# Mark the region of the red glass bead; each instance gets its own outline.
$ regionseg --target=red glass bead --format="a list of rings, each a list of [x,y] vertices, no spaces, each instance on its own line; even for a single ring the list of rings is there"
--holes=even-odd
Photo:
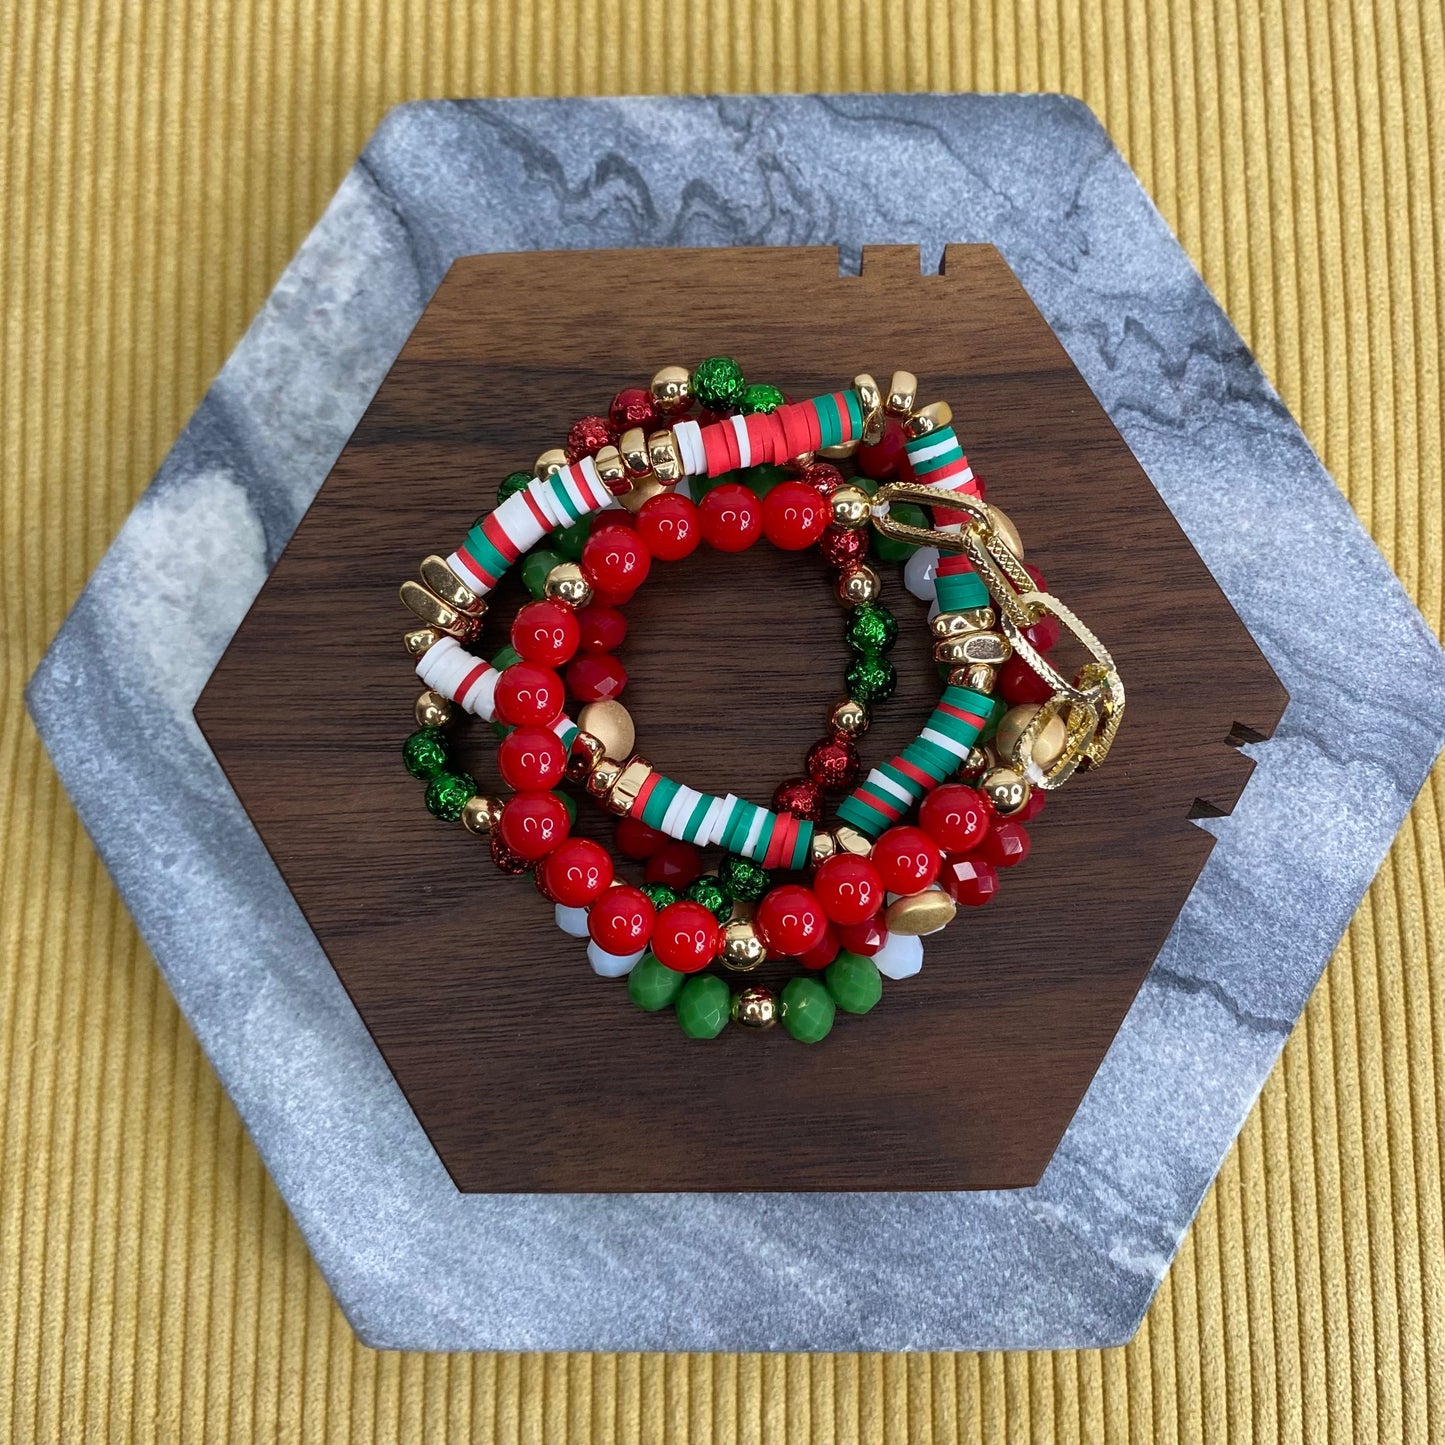
[[[771,804],[774,811],[787,813],[817,823],[822,819],[822,798],[818,786],[807,778],[786,779],[775,789]]]
[[[624,856],[635,861],[643,861],[650,858],[670,841],[665,834],[631,817],[623,817],[618,820],[615,834],[618,849]]]
[[[863,923],[875,915],[884,903],[884,884],[878,870],[869,859],[846,853],[837,853],[825,860],[815,871],[812,878],[812,887],[830,922],[846,926]]]
[[[826,791],[844,791],[854,787],[860,770],[860,759],[856,746],[849,738],[838,736],[821,740],[813,745],[807,754],[806,765],[809,777],[818,787]]]
[[[609,406],[609,419],[617,434],[632,428],[653,429],[658,422],[659,414],[650,390],[643,388],[626,388],[615,395]]]
[[[885,422],[883,434],[878,443],[859,447],[855,455],[855,462],[860,473],[867,478],[880,481],[896,479],[912,481],[912,471],[905,448],[906,439],[900,419],[889,417]]]
[[[568,667],[566,674],[567,689],[572,698],[583,703],[618,697],[627,685],[627,674],[618,659],[608,653],[590,652],[577,656]]]
[[[1047,592],[1048,588],[1045,576],[1038,567],[1031,563],[1024,562],[1024,569],[1034,581],[1035,587],[1039,592]]]
[[[1057,645],[1061,636],[1061,627],[1057,619],[1045,613],[1034,623],[1024,629],[1023,634],[1027,641],[1039,652],[1047,652]]]
[[[507,725],[518,726],[531,724],[548,726],[560,716],[565,702],[565,693],[561,679],[552,668],[524,661],[511,664],[502,671],[496,685],[494,704],[496,718]]]
[[[494,831],[489,838],[491,856],[496,867],[506,874],[519,875],[525,873],[533,866],[530,861],[517,855],[505,845],[499,833]]]
[[[998,891],[998,875],[994,866],[977,855],[954,855],[945,858],[939,880],[952,898],[961,905],[981,906],[989,902]]]
[[[783,884],[770,890],[758,904],[755,916],[755,926],[767,947],[773,952],[785,957],[799,957],[821,941],[827,926],[826,916],[817,898],[810,889],[801,885]]]
[[[622,644],[626,636],[627,626],[624,614],[617,608],[601,601],[593,601],[576,613],[579,626],[579,639],[581,650],[589,652],[615,652]]]
[[[646,578],[650,569],[651,557],[642,539],[630,526],[612,525],[592,532],[583,546],[580,565],[586,578],[601,601],[615,604],[627,602]]]
[[[835,466],[825,461],[816,461],[809,464],[801,470],[799,479],[804,483],[825,497],[831,496],[831,493],[844,483],[846,479],[841,471]]]
[[[984,839],[978,851],[985,860],[997,867],[1011,867],[1023,862],[1028,855],[1030,848],[1030,840],[1026,829],[1013,818],[995,819],[988,834]]]
[[[595,841],[583,838],[569,837],[552,850],[544,859],[538,871],[548,896],[567,907],[584,907],[592,903],[610,887],[614,874],[613,863],[607,851]]]
[[[705,967],[718,953],[720,941],[720,927],[716,918],[703,904],[689,900],[680,900],[665,906],[658,914],[652,931],[651,948],[658,960],[671,969],[683,973],[693,973]]]
[[[834,927],[830,924],[825,927],[824,933],[820,941],[798,958],[798,962],[805,968],[813,970],[820,970],[827,967],[837,955],[841,945]]]
[[[498,827],[503,843],[518,857],[532,861],[542,858],[566,838],[570,828],[568,810],[560,797],[550,792],[516,792],[503,807]]]
[[[976,789],[960,784],[948,784],[934,789],[925,797],[919,809],[918,823],[945,854],[968,852],[977,847],[989,831],[992,815],[990,807]]]
[[[836,927],[835,931],[841,948],[863,956],[873,956],[887,940],[888,932],[882,911],[858,924]]]
[[[515,791],[548,791],[562,779],[566,761],[566,750],[557,734],[550,729],[534,725],[526,725],[514,729],[503,738],[498,747],[498,764],[503,780]]]
[[[1040,704],[1049,700],[1052,695],[1052,689],[1019,655],[1013,655],[1000,668],[997,680],[998,693],[1011,707],[1026,703]]]
[[[829,526],[819,540],[820,553],[828,564],[839,569],[846,569],[862,560],[867,550],[868,540],[865,530],[858,528],[840,528]]]
[[[886,830],[874,844],[871,859],[888,891],[900,895],[911,895],[925,889],[935,881],[942,865],[942,853],[932,837],[921,827],[899,826]]]
[[[597,452],[607,445],[615,445],[620,434],[608,417],[594,416],[581,417],[568,431],[565,448],[569,461],[575,462],[584,456],[595,456]]]
[[[762,531],[762,507],[757,497],[749,488],[737,483],[724,483],[709,490],[699,507],[700,523],[704,539],[715,549],[724,552],[741,552],[756,542]]]
[[[555,668],[570,659],[576,651],[580,640],[580,629],[574,610],[562,603],[549,600],[540,600],[527,603],[520,609],[513,621],[510,634],[513,647],[524,660]]]
[[[814,489],[801,481],[785,480],[772,487],[762,501],[762,524],[764,533],[773,544],[782,550],[803,550],[819,540],[828,524],[830,513],[829,507]]]
[[[647,859],[644,876],[648,883],[664,884],[676,891],[681,891],[702,874],[702,858],[699,849],[691,843],[669,840]]]
[[[690,499],[673,492],[663,492],[649,499],[637,513],[636,528],[654,557],[663,561],[675,561],[686,557],[696,550],[702,539],[698,508]]]
[[[600,896],[590,909],[588,918],[589,934],[602,950],[614,956],[634,953],[647,945],[657,913],[651,901],[640,889],[627,885],[612,888]]]

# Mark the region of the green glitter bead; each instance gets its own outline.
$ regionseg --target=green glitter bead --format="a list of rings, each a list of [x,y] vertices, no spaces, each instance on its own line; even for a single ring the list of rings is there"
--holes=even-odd
[[[887,608],[875,603],[866,603],[852,609],[845,624],[845,636],[850,647],[860,654],[880,654],[889,651],[897,641],[899,628],[896,618]]]
[[[760,499],[765,498],[778,483],[791,478],[792,474],[784,468],[771,465],[764,465],[744,470],[738,474],[743,481]]]
[[[554,530],[548,539],[550,546],[565,559],[575,562],[580,561],[583,547],[590,535],[592,518],[584,516],[570,526]]]
[[[836,1006],[827,988],[815,978],[794,977],[785,984],[781,993],[781,1021],[785,1030],[797,1041],[810,1044],[820,1041],[830,1032],[834,1022]]]
[[[674,1003],[684,984],[685,976],[661,963],[652,952],[646,952],[627,976],[628,993],[633,1003],[645,1011],[658,1012]]]
[[[826,968],[824,978],[829,993],[838,1007],[851,1014],[863,1014],[872,1009],[882,997],[882,981],[880,972],[872,958],[860,955],[844,950]]]
[[[916,545],[887,536],[874,528],[872,539],[873,554],[882,562],[893,563],[904,562],[917,550]],[[916,527],[928,527],[928,522],[920,506],[905,502],[892,502],[889,508],[889,516],[897,522]]]
[[[414,778],[428,781],[444,770],[449,760],[449,749],[445,735],[439,728],[423,728],[409,735],[403,745],[402,755],[405,768]]]
[[[460,818],[465,805],[478,791],[477,785],[471,776],[464,773],[441,772],[434,776],[428,786],[425,798],[427,808],[435,816],[443,821],[454,822]]]
[[[521,576],[524,586],[533,598],[542,599],[545,595],[545,582],[547,576],[553,568],[563,563],[566,559],[556,552],[546,549],[538,549],[528,554],[522,561]]]
[[[683,895],[686,899],[700,903],[715,915],[721,923],[730,920],[732,909],[732,899],[723,887],[718,878],[704,875],[700,877],[687,886]]]
[[[678,894],[670,886],[654,883],[643,883],[640,890],[649,898],[656,910],[660,910],[669,904],[678,901]]]
[[[738,409],[745,414],[769,414],[785,403],[786,398],[782,390],[773,385],[765,383],[754,383],[745,388]]]
[[[721,885],[732,898],[752,902],[758,901],[767,891],[771,882],[768,872],[754,861],[738,854],[729,854],[720,864],[718,878]]]
[[[847,690],[850,697],[866,706],[885,700],[892,696],[896,688],[897,680],[895,669],[886,658],[876,655],[861,655],[855,657],[846,670],[845,679]]]
[[[744,398],[747,388],[741,367],[733,358],[717,356],[702,361],[693,372],[691,382],[693,395],[708,411],[719,412],[736,408]]]
[[[729,1019],[731,1000],[729,987],[720,978],[709,974],[695,975],[687,978],[678,994],[676,1002],[676,1014],[683,1031],[689,1038],[710,1039],[721,1033]]]
[[[513,495],[526,489],[534,479],[530,472],[517,471],[510,474],[498,485],[497,498],[499,505]]]

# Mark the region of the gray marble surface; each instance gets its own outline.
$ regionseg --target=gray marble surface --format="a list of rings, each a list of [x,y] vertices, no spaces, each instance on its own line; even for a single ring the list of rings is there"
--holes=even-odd
[[[30,684],[29,705],[61,776],[187,1017],[237,1105],[347,1316],[367,1343],[403,1348],[864,1349],[1093,1346],[1130,1337],[1267,1073],[1445,738],[1445,659],[1429,631],[1104,132],[1084,106],[1063,97],[876,97],[418,103],[389,114],[247,332],[99,567]],[[1030,1191],[960,1194],[461,1196],[452,1186],[196,729],[190,710],[212,668],[451,259],[484,250],[687,244],[835,244],[852,270],[865,242],[920,243],[929,270],[948,241],[992,241],[1019,275],[1289,688],[1293,701],[1233,816],[1205,823],[1219,843],[1041,1183]]]

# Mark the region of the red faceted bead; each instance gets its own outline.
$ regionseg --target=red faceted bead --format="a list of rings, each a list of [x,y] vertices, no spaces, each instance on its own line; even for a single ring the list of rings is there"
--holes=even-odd
[[[550,792],[535,791],[515,793],[503,807],[498,827],[503,843],[518,857],[532,861],[542,858],[567,837],[570,827],[568,810],[560,797]]]
[[[842,949],[864,956],[873,956],[887,940],[888,932],[882,910],[870,918],[854,925],[840,926],[834,929]]]
[[[835,466],[825,461],[814,461],[802,469],[799,479],[824,497],[829,497],[846,480],[842,472]]]
[[[973,788],[960,784],[949,784],[934,789],[925,797],[919,809],[919,824],[945,854],[968,852],[978,846],[989,831],[992,812],[984,798]]]
[[[945,858],[939,880],[951,897],[960,904],[971,906],[981,906],[989,902],[998,891],[998,876],[994,866],[977,855],[954,855]]]
[[[656,404],[649,390],[644,388],[626,388],[615,395],[609,406],[609,420],[618,434],[632,428],[652,429],[656,426],[659,416]]]
[[[593,456],[605,446],[616,444],[619,433],[608,417],[594,416],[581,417],[568,431],[565,448],[569,460],[574,462],[585,456]]]
[[[518,612],[513,621],[510,634],[513,647],[524,660],[555,668],[569,660],[576,651],[580,640],[580,628],[573,609],[557,601],[539,600],[526,603]]]
[[[572,698],[583,703],[618,697],[627,685],[627,674],[618,659],[608,653],[590,652],[578,655],[568,667],[566,674],[567,691]]]
[[[825,561],[830,565],[840,569],[847,569],[863,560],[867,550],[868,540],[865,530],[857,528],[841,528],[829,526],[819,540],[819,550]]]
[[[773,544],[782,550],[803,550],[819,540],[828,524],[830,508],[814,489],[801,481],[786,480],[772,487],[762,501],[762,524],[764,533]]]
[[[623,643],[627,630],[627,623],[623,613],[615,607],[600,601],[593,601],[576,613],[579,626],[579,639],[581,650],[589,652],[615,652]]]
[[[932,837],[920,827],[900,826],[886,830],[874,844],[871,859],[888,891],[900,895],[911,895],[925,889],[935,881],[942,865],[942,853]]]
[[[826,916],[817,898],[810,889],[801,885],[784,884],[771,889],[758,904],[755,916],[755,928],[770,951],[785,957],[799,957],[821,941],[827,926]]]
[[[807,754],[806,765],[809,777],[818,787],[826,791],[844,791],[853,787],[856,782],[861,764],[856,746],[848,737],[837,736],[816,742]]]
[[[1023,808],[1011,815],[1013,820],[1019,822],[1027,822],[1038,816],[1044,810],[1047,794],[1041,789],[1036,787],[1031,790],[1030,795]]]
[[[548,726],[560,716],[565,702],[565,693],[561,679],[552,668],[522,660],[503,669],[497,682],[494,702],[496,718],[505,724],[519,726],[531,724]]]
[[[658,960],[668,967],[682,973],[693,973],[705,967],[718,954],[721,930],[717,919],[703,904],[689,900],[679,900],[665,906],[658,914],[652,931],[651,948]]]
[[[813,970],[821,970],[834,960],[840,949],[839,937],[830,923],[825,928],[824,933],[820,941],[798,958],[798,962],[805,968]]]
[[[1011,707],[1026,703],[1040,704],[1049,700],[1052,695],[1052,688],[1016,653],[1006,661],[1000,669],[997,680],[998,693]]]
[[[822,798],[818,786],[809,779],[803,778],[786,779],[776,787],[772,800],[773,811],[788,813],[816,823],[822,819]]]
[[[690,499],[673,492],[663,492],[649,499],[636,514],[636,528],[654,558],[664,561],[675,561],[686,557],[696,550],[703,538],[698,509]]]
[[[812,880],[812,888],[830,921],[844,926],[860,924],[874,916],[884,903],[884,884],[878,870],[869,859],[846,853],[838,853],[828,858],[815,870]]]
[[[1013,818],[995,819],[988,834],[984,839],[978,851],[985,860],[997,867],[1013,867],[1024,861],[1030,851],[1030,840],[1026,829]]]
[[[569,837],[552,850],[544,859],[537,873],[548,895],[556,902],[569,907],[584,907],[592,903],[610,887],[614,874],[613,863],[606,850],[591,839]]]
[[[905,449],[906,437],[900,420],[890,416],[885,422],[883,434],[878,443],[859,447],[855,455],[855,462],[860,473],[867,478],[880,481],[893,480],[912,480],[912,469]]]
[[[515,791],[548,791],[562,779],[566,761],[566,750],[557,734],[550,729],[534,725],[525,725],[514,729],[503,738],[498,747],[498,764],[503,780]]]
[[[700,523],[704,539],[716,550],[730,553],[743,551],[757,540],[762,531],[762,506],[757,497],[749,488],[737,483],[724,483],[708,491],[699,508]]]
[[[684,889],[702,873],[702,857],[698,848],[689,843],[670,840],[647,859],[644,876],[648,883],[663,884],[677,891]]]
[[[1023,565],[1025,570],[1033,580],[1037,591],[1046,593],[1048,589],[1045,577],[1038,567],[1031,563],[1025,562]]]
[[[976,494],[979,500],[986,500],[987,490],[987,484],[984,478],[976,471],[974,471],[973,480],[976,490]]]
[[[657,912],[650,899],[639,888],[626,885],[611,888],[597,899],[589,911],[588,922],[590,936],[604,952],[615,955],[631,954],[647,946]]]
[[[490,836],[489,842],[492,859],[499,870],[507,874],[518,875],[525,873],[533,866],[532,862],[518,855],[505,845],[499,833],[494,831]]]
[[[583,546],[580,564],[584,575],[601,601],[617,604],[628,601],[647,576],[651,566],[651,557],[641,537],[629,526],[612,525],[592,532]]]
[[[618,849],[624,856],[635,861],[643,861],[650,858],[669,843],[668,836],[632,817],[623,817],[618,820],[615,834]]]
[[[1057,645],[1061,636],[1061,628],[1057,619],[1047,614],[1042,614],[1037,621],[1024,629],[1023,634],[1027,641],[1039,652],[1047,652]]]

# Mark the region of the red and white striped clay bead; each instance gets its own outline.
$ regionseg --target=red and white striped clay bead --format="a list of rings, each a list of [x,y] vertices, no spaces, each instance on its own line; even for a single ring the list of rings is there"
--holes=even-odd
[[[465,710],[488,721],[494,717],[494,698],[499,672],[488,663],[477,658],[462,648],[455,638],[443,637],[422,655],[415,669],[427,686],[455,702]]]

